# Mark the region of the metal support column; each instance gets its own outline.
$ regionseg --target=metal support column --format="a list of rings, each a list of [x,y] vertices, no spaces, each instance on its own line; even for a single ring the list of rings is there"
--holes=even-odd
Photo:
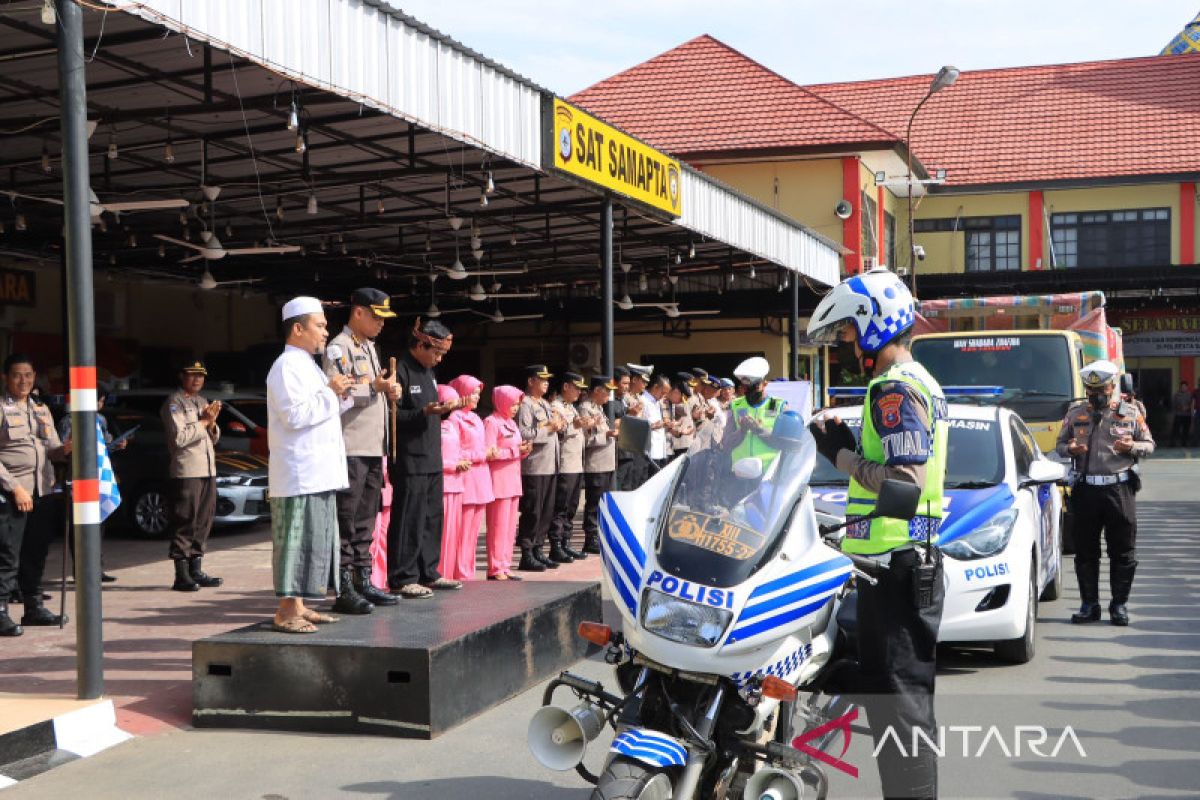
[[[791,304],[789,320],[789,345],[790,349],[789,368],[789,379],[795,381],[800,379],[798,350],[799,344],[799,275],[790,281],[791,289]]]
[[[99,489],[97,456],[96,385],[92,251],[89,200],[89,175],[85,60],[83,54],[82,8],[71,0],[56,0],[57,24],[57,50],[61,111],[64,219],[68,282],[69,380],[72,431],[73,533],[75,541],[77,688],[78,699],[95,699],[103,694],[103,653],[102,634]]]
[[[606,196],[601,211],[602,297],[603,308],[602,315],[602,361],[604,374],[613,376],[615,362],[614,337],[613,258],[613,208],[611,196]]]

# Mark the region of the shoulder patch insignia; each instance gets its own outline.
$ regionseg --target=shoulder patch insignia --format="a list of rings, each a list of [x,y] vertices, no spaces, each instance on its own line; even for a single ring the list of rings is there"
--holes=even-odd
[[[901,420],[900,408],[904,400],[904,396],[899,393],[889,393],[881,397],[876,400],[876,406],[882,416],[882,421],[885,426],[890,428],[895,427],[900,424]]]

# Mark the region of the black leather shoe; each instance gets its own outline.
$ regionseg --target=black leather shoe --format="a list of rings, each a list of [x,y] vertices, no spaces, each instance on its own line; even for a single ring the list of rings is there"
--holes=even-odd
[[[14,622],[8,615],[7,601],[0,600],[0,637],[14,637],[21,636],[24,632],[22,627]]]
[[[399,599],[373,586],[371,582],[371,567],[356,567],[353,572],[353,585],[358,594],[375,606],[392,606],[399,604]]]
[[[187,559],[179,559],[174,562],[175,566],[175,581],[171,588],[175,591],[190,592],[194,592],[199,591],[200,586],[192,579],[189,563]]]
[[[338,595],[331,609],[335,612],[350,615],[361,615],[370,614],[375,606],[356,591],[349,568],[340,570],[339,577],[340,586]]]
[[[45,608],[40,601],[36,603],[26,603],[24,613],[21,619],[21,625],[26,627],[49,626],[56,626],[67,623],[70,619],[65,615],[58,615]]]
[[[600,555],[601,550],[597,539],[593,538],[585,539],[583,547],[583,553],[588,554],[593,554]]]
[[[522,556],[516,570],[531,572],[544,572],[547,567],[540,561],[535,558],[532,550],[522,551]]]
[[[568,564],[573,563],[573,559],[560,544],[555,543],[551,547],[548,559],[556,564]]]
[[[1115,602],[1110,604],[1109,608],[1110,620],[1111,624],[1117,626],[1129,626],[1129,616],[1125,604]]]
[[[101,577],[101,583],[112,583],[117,581],[116,577],[110,574],[102,572]]]
[[[574,560],[583,560],[587,558],[586,553],[575,550],[565,543],[562,547],[563,552]]]
[[[1101,610],[1098,603],[1088,603],[1086,602],[1081,605],[1080,611],[1072,615],[1071,622],[1075,624],[1082,624],[1096,622],[1101,619]]]
[[[191,578],[199,587],[206,588],[211,588],[221,586],[223,582],[223,579],[209,575],[202,570],[202,556],[194,556],[188,559],[189,569]]]
[[[540,547],[536,547],[531,552],[534,559],[543,565],[546,569],[557,569],[560,565],[543,554]]]

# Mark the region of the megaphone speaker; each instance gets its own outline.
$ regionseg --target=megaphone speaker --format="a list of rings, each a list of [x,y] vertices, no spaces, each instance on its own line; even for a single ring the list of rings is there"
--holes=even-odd
[[[849,200],[843,199],[836,204],[834,211],[837,218],[844,220],[849,219],[853,212],[853,207]]]
[[[804,793],[804,784],[799,778],[788,772],[772,767],[765,767],[753,774],[746,785],[743,796],[744,800],[802,800]]]
[[[537,711],[530,722],[527,737],[530,750],[539,763],[550,769],[564,771],[572,769],[582,761],[588,743],[599,734],[603,726],[603,712],[598,706],[585,702],[568,711],[554,706],[545,706]]]

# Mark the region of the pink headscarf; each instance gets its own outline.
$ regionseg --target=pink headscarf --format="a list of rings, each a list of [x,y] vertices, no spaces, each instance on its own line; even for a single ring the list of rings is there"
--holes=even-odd
[[[450,386],[457,392],[459,396],[464,398],[473,394],[484,386],[483,382],[474,376],[463,374],[450,381]]]
[[[438,392],[438,403],[445,403],[460,400],[460,395],[455,389],[448,385],[442,384],[438,384],[437,388]]]
[[[508,416],[513,406],[519,404],[524,396],[524,392],[516,387],[509,385],[502,385],[496,387],[493,391],[493,406],[496,412],[503,416]]]

